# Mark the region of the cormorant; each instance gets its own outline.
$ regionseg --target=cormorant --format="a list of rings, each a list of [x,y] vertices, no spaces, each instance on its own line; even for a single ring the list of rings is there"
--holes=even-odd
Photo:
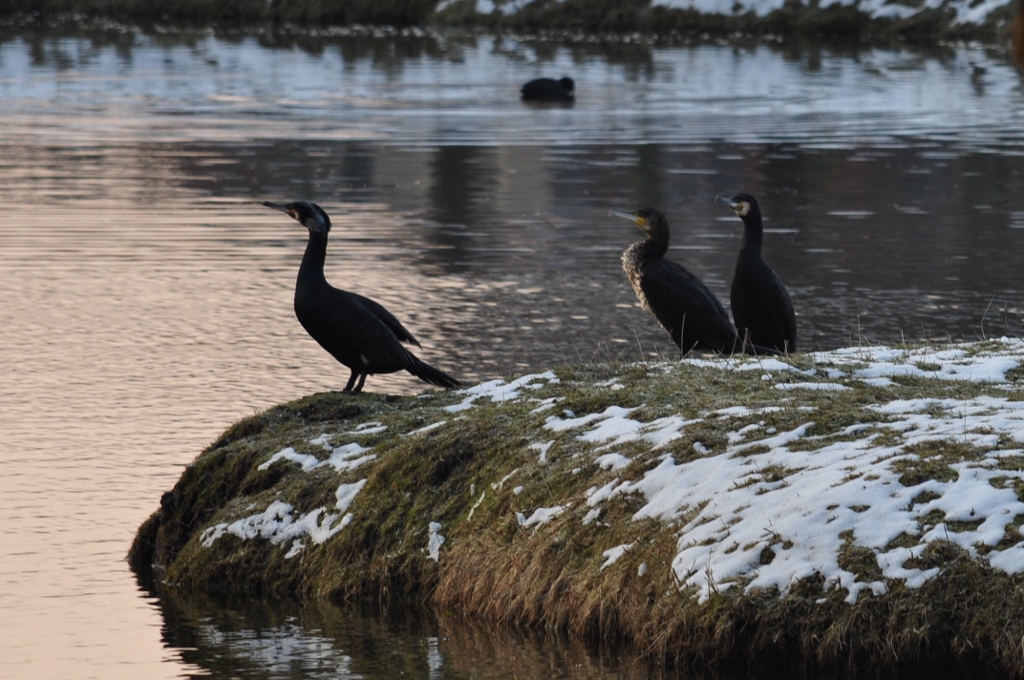
[[[570,77],[564,77],[556,81],[551,78],[541,78],[530,81],[521,87],[522,100],[529,101],[552,102],[570,102],[574,101],[575,82]]]
[[[731,306],[734,320],[740,336],[753,343],[783,352],[794,352],[796,348],[796,318],[791,300],[780,278],[763,260],[761,255],[763,235],[762,216],[756,199],[751,194],[741,193],[729,198],[717,196],[716,201],[728,205],[743,220],[744,232],[731,289]]]
[[[315,202],[297,201],[284,204],[265,201],[263,205],[284,212],[308,229],[309,239],[298,273],[294,301],[294,309],[296,316],[309,335],[352,372],[344,391],[360,392],[368,374],[392,373],[403,369],[423,380],[439,387],[450,388],[461,384],[458,380],[424,363],[402,346],[401,341],[420,345],[408,330],[381,305],[363,296],[333,287],[326,280],[324,273],[326,250],[331,223],[329,216]]]
[[[699,278],[677,263],[664,259],[669,244],[669,226],[664,215],[654,208],[644,208],[634,212],[612,210],[611,214],[631,221],[647,234],[648,238],[634,243],[623,252],[622,265],[643,308],[654,316],[670,333],[673,340],[685,353],[693,349],[710,350],[722,353],[745,352],[776,354],[774,351],[741,342],[725,310],[716,297]]]

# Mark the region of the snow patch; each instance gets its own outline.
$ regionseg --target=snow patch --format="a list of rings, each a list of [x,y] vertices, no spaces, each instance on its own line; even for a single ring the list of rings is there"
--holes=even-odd
[[[618,470],[628,466],[632,461],[628,458],[620,454],[612,453],[600,456],[594,460],[602,469],[609,470]]]
[[[538,464],[543,465],[548,462],[547,455],[555,440],[551,440],[543,443],[532,443],[529,448],[539,452],[538,460]]]
[[[774,386],[776,390],[790,391],[799,389],[803,389],[825,391],[846,391],[853,388],[840,384],[834,383],[796,382],[798,383],[779,383]]]
[[[605,551],[602,554],[606,559],[600,568],[601,571],[615,563],[620,557],[633,547],[634,543],[620,545]]]
[[[430,522],[428,526],[428,544],[426,551],[430,559],[434,560],[435,562],[439,561],[439,553],[441,545],[445,542],[445,537],[439,533],[443,524],[436,522]]]
[[[518,521],[521,526],[528,527],[538,525],[546,524],[565,512],[565,507],[561,505],[549,508],[539,508],[534,511],[528,519],[524,514],[519,512],[515,513]]]
[[[323,507],[295,516],[293,505],[280,501],[274,501],[262,512],[228,523],[220,523],[204,530],[199,539],[202,546],[209,548],[227,533],[244,540],[265,539],[275,546],[290,542],[291,546],[285,556],[288,560],[300,553],[307,544],[304,539],[308,538],[315,544],[321,544],[346,527],[352,521],[352,515],[346,513],[356,495],[366,483],[365,479],[359,482],[341,485],[336,492],[336,513],[327,513],[327,509]]]
[[[288,447],[274,454],[266,461],[258,466],[257,470],[266,470],[279,460],[284,460],[297,463],[304,472],[310,472],[326,465],[333,467],[336,472],[353,470],[377,457],[373,454],[362,455],[369,450],[356,443],[352,443],[332,449],[326,443],[326,434],[309,442],[321,445],[332,452],[326,460],[321,461],[316,456],[298,453],[293,447]]]
[[[501,403],[519,398],[521,390],[536,390],[542,388],[545,383],[556,384],[560,381],[552,371],[543,373],[526,375],[507,383],[501,379],[497,379],[464,389],[457,392],[459,394],[467,395],[463,401],[445,408],[446,412],[455,413],[471,408],[477,399],[487,398],[496,403]]]
[[[305,472],[311,471],[320,465],[320,460],[312,455],[299,453],[292,447],[288,447],[270,456],[268,460],[258,466],[257,470],[266,470],[279,460],[285,460],[299,464],[302,470]]]

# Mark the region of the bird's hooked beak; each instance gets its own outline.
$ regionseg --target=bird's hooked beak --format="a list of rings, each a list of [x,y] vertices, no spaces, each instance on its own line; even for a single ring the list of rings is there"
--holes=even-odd
[[[722,203],[730,207],[738,216],[743,217],[748,213],[750,208],[749,204],[744,201],[736,202],[728,198],[721,196],[715,196],[715,203]]]
[[[286,204],[265,201],[262,205],[282,212],[288,215],[294,219],[298,219],[293,209]]]
[[[634,212],[615,210],[609,210],[609,216],[614,216],[629,220],[646,233],[648,223],[646,219]]]

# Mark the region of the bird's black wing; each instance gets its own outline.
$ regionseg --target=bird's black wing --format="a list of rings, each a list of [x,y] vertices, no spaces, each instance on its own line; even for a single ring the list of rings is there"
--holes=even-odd
[[[388,310],[378,303],[366,297],[354,293],[350,293],[360,304],[373,314],[390,329],[400,341],[414,344],[419,347],[421,347],[420,343],[412,335]]]
[[[312,337],[337,359],[351,369],[360,373],[386,373],[408,368],[414,365],[416,360],[410,352],[402,346],[395,332],[363,303],[367,299],[352,293],[332,288],[321,294],[315,306],[303,309],[297,300],[296,311],[300,321]]]
[[[790,297],[787,290],[776,273],[768,268],[773,282],[773,305],[780,320],[783,328],[784,337],[787,344],[786,351],[793,352],[796,348],[796,332],[797,334],[795,311]]]
[[[685,351],[696,348],[727,352],[732,351],[736,336],[727,314],[719,301],[700,279],[680,265],[665,259],[647,263],[643,269],[640,284],[652,313],[665,328],[669,330],[674,341]]]
[[[796,346],[796,320],[791,301],[782,282],[773,270],[759,258],[746,260],[741,257],[737,264],[731,291],[732,309],[737,328],[741,335],[749,334],[751,342],[780,351],[794,351]]]

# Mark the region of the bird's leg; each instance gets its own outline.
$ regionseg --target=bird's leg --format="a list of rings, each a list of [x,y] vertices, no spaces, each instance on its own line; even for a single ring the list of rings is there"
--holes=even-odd
[[[343,391],[346,392],[352,391],[353,385],[355,384],[357,376],[358,375],[356,371],[352,370],[348,381]]]
[[[360,393],[364,385],[367,374],[364,373],[359,375],[359,380],[355,387],[352,391],[353,394]]]

